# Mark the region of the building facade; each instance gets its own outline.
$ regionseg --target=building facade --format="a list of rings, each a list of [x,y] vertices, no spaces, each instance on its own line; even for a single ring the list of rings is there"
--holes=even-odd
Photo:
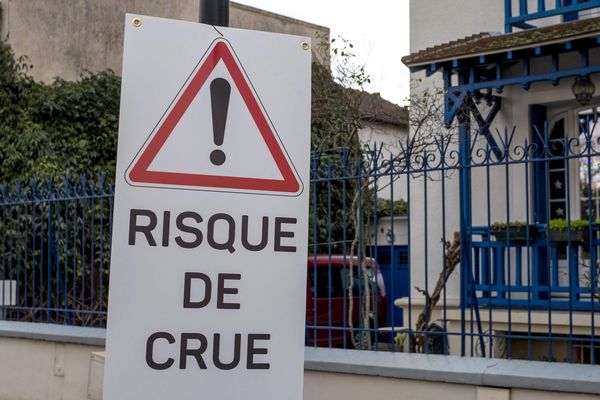
[[[436,146],[437,163],[426,162],[438,179],[414,179],[411,184],[411,287],[433,288],[448,266],[440,240],[457,232],[460,236],[460,265],[444,284],[443,314],[436,314],[448,331],[457,333],[449,347],[455,352],[482,354],[488,346],[488,355],[588,362],[596,359],[598,244],[598,132],[596,128],[599,101],[593,96],[600,81],[595,74],[600,71],[598,1],[491,1],[461,0],[451,3],[411,1],[411,54],[403,59],[416,83],[412,95],[443,89],[443,114],[450,133],[446,146]],[[414,289],[413,304],[425,303],[420,291]]]
[[[30,72],[35,79],[50,82],[57,77],[69,80],[77,79],[85,71],[97,72],[109,69],[120,75],[122,61],[124,22],[124,14],[131,13],[190,21],[199,21],[199,0],[125,0],[81,1],[59,0],[46,1],[30,0],[1,0],[0,7],[2,15],[0,30],[2,37],[7,37],[17,56],[26,55],[34,67]],[[236,28],[249,29],[306,36],[311,37],[313,48],[323,42],[329,43],[329,28],[232,2],[230,8],[230,26]],[[316,58],[325,63],[329,63],[328,52],[312,51]]]

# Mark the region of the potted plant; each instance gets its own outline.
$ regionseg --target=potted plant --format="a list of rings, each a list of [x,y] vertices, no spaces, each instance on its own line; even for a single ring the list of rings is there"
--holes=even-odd
[[[491,233],[497,241],[523,242],[532,241],[535,237],[534,225],[529,225],[522,221],[511,221],[508,225],[504,222],[496,222],[491,225]]]
[[[580,242],[584,243],[588,241],[589,221],[587,220],[574,220],[568,221],[565,219],[552,219],[549,223],[549,239],[553,242],[569,242],[569,238],[571,242]]]

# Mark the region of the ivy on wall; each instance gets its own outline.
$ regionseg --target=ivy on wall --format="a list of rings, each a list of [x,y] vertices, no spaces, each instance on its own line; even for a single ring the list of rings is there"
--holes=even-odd
[[[9,45],[0,41],[0,160],[0,182],[7,182],[84,174],[91,176],[102,173],[114,176],[120,90],[120,78],[109,71],[92,74],[87,72],[77,81],[56,80],[50,84],[35,82],[28,73],[31,66],[24,57],[16,58]]]

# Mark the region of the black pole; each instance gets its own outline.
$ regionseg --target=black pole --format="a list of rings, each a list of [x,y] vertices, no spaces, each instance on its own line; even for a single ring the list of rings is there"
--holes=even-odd
[[[200,0],[200,9],[199,22],[211,25],[229,27],[229,0]]]

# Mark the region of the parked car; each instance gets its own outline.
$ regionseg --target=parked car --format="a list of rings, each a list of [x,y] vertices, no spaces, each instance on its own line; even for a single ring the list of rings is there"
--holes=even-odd
[[[366,334],[374,341],[378,330],[385,325],[387,318],[387,301],[384,280],[383,276],[375,259],[366,257],[362,259],[367,265],[367,278],[371,294],[371,310],[369,314],[370,330],[364,330],[362,307],[365,294],[365,284],[364,275],[359,265],[359,258],[340,255],[309,255],[307,260],[306,323],[306,344],[327,347],[352,347],[354,341],[356,347],[366,347]],[[349,295],[350,281],[350,260],[353,264],[353,278],[352,296]],[[351,317],[349,313],[351,298],[353,303]],[[356,338],[353,342],[351,334]]]

